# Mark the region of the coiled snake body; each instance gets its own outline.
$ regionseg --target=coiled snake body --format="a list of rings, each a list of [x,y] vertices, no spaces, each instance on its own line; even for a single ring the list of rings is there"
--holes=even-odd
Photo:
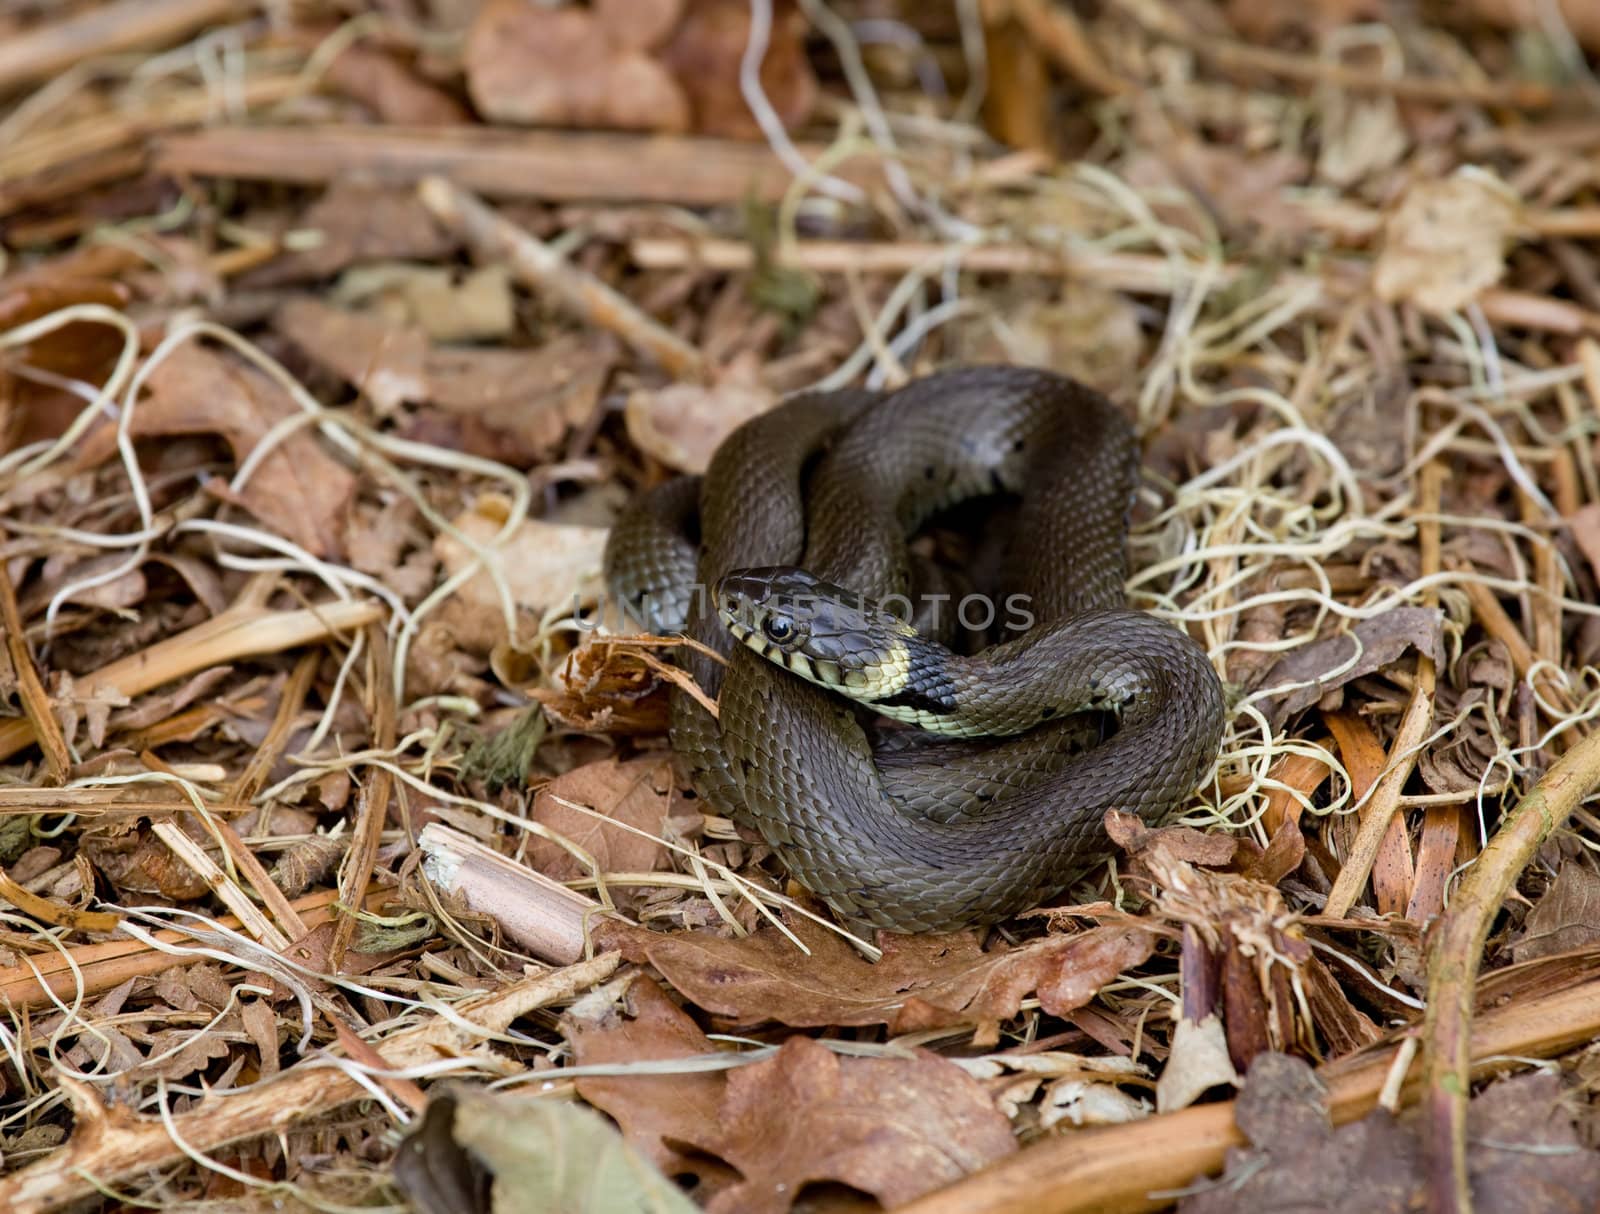
[[[798,396],[740,428],[719,448],[703,481],[677,480],[637,500],[614,529],[605,560],[610,588],[656,631],[683,631],[730,656],[727,668],[692,657],[692,674],[719,698],[720,721],[675,691],[671,735],[702,795],[764,836],[796,878],[842,913],[897,931],[942,930],[1001,919],[1057,892],[1108,852],[1102,814],[1115,807],[1154,823],[1171,815],[1210,767],[1219,744],[1224,710],[1220,684],[1204,654],[1183,632],[1123,604],[1124,534],[1137,474],[1137,447],[1126,419],[1099,394],[1046,371],[993,365],[940,372],[881,397],[855,391]],[[1019,635],[963,659],[924,639],[875,605],[913,587],[906,538],[939,509],[993,492],[1020,495],[1005,561],[1007,602],[1020,603],[1033,623]],[[861,710],[841,692],[881,712],[969,740],[873,747]],[[1114,717],[1114,733],[1093,745],[1102,724],[1085,712]]]

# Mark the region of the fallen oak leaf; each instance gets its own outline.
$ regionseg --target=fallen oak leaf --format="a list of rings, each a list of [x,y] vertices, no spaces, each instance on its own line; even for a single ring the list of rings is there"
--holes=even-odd
[[[147,376],[148,397],[138,402],[127,425],[135,438],[207,433],[219,434],[228,444],[237,463],[245,463],[261,440],[282,421],[300,412],[280,386],[253,367],[190,342],[178,346]],[[311,431],[302,428],[285,435],[256,465],[254,473],[234,497],[264,524],[316,556],[337,558],[342,554],[345,519],[356,488],[354,476],[318,444]],[[92,434],[83,445],[76,467],[95,467],[115,449],[115,433],[109,425]]]
[[[563,774],[535,792],[530,818],[578,847],[592,860],[598,873],[649,872],[666,863],[666,847],[659,837],[663,832],[676,795],[670,759],[657,756],[620,761],[613,758],[590,763]],[[561,882],[595,875],[586,862],[566,847],[548,838],[535,836],[529,839],[528,861],[536,869]]]
[[[558,335],[536,349],[492,349],[438,345],[427,352],[424,365],[428,401],[434,408],[420,413],[407,434],[426,442],[434,432],[448,446],[521,467],[551,460],[570,431],[584,425],[598,410],[604,386],[618,357],[619,345],[607,335]]]
[[[489,548],[504,526],[503,499],[488,497],[477,502],[476,508],[453,519],[451,524],[461,535],[486,549],[488,562],[499,575],[516,607],[535,613],[569,603],[573,612],[598,598],[603,587],[602,567],[607,528],[554,523],[541,519],[524,519],[502,545]],[[480,567],[456,592],[448,605],[454,609],[451,619],[457,642],[464,648],[486,652],[505,639],[505,621],[497,583],[487,568]],[[450,577],[468,566],[475,558],[467,545],[450,533],[437,535],[432,550]]]
[[[1600,877],[1578,858],[1568,858],[1562,862],[1554,880],[1526,917],[1521,934],[1512,943],[1512,954],[1518,963],[1590,946],[1600,937]]]
[[[463,124],[470,120],[467,111],[453,96],[428,82],[395,55],[380,49],[353,44],[338,53],[327,67],[325,79],[329,86],[362,103],[387,125],[438,126]]]
[[[743,1179],[708,1202],[707,1214],[785,1214],[807,1183],[837,1181],[866,1192],[890,1208],[950,1183],[1017,1150],[1009,1124],[976,1080],[950,1061],[918,1049],[911,1058],[842,1058],[812,1038],[792,1037],[770,1059],[733,1070],[717,1117],[722,1131],[714,1150],[742,1173]]]
[[[1254,1145],[1251,1149],[1229,1148],[1225,1178],[1214,1187],[1181,1201],[1179,1214],[1244,1214],[1249,1211],[1294,1209],[1307,1212],[1355,1209],[1396,1214],[1418,1207],[1412,1202],[1420,1196],[1420,1154],[1414,1135],[1382,1109],[1359,1121],[1333,1129],[1323,1100],[1321,1083],[1307,1064],[1282,1054],[1266,1053],[1255,1059],[1234,1109],[1238,1127]]]
[[[1253,1147],[1228,1149],[1226,1173],[1216,1185],[1179,1203],[1180,1214],[1234,1214],[1291,1209],[1309,1214],[1353,1210],[1399,1214],[1420,1208],[1427,1190],[1415,1123],[1398,1121],[1384,1109],[1336,1129],[1331,1124],[1321,1083],[1307,1063],[1272,1052],[1255,1059],[1235,1108],[1235,1120]],[[1557,1210],[1591,1210],[1600,1198],[1600,1157],[1580,1144],[1571,1113],[1564,1105],[1562,1080],[1545,1072],[1495,1082],[1474,1098],[1469,1109],[1470,1183],[1476,1208],[1503,1214]]]
[[[1152,932],[1131,923],[1103,925],[1070,937],[1061,957],[1047,969],[1036,985],[1036,992],[1045,1011],[1052,1015],[1064,1015],[1088,1004],[1105,984],[1121,973],[1144,963],[1153,954],[1156,938]]]
[[[639,389],[628,396],[623,417],[633,444],[676,470],[697,474],[705,472],[715,451],[725,437],[744,422],[773,408],[778,395],[762,382],[757,358],[739,358],[718,374],[717,382],[709,386],[690,383],[675,383],[659,389]]]
[[[332,183],[293,225],[298,231],[315,235],[312,247],[298,247],[243,275],[238,283],[251,289],[327,279],[352,263],[382,259],[410,259],[425,263],[447,260],[457,247],[457,239],[420,203],[412,186],[396,187],[341,178]]]
[[[688,99],[667,69],[626,38],[615,39],[601,13],[574,7],[553,9],[525,4],[522,0],[488,0],[478,12],[468,33],[463,58],[468,90],[480,115],[495,122],[680,132],[688,129],[691,117]]]
[[[336,308],[308,296],[286,301],[275,314],[273,326],[315,362],[332,371],[363,392],[383,416],[394,412],[403,404],[428,398],[428,381],[423,365],[430,349],[427,335],[419,328],[393,324],[378,318]]]
[[[1085,1004],[1105,981],[1151,955],[1156,935],[1134,925],[1108,925],[1073,935],[1049,935],[1014,948],[984,952],[974,932],[918,936],[881,935],[882,960],[868,963],[837,935],[796,916],[787,925],[810,951],[809,957],[778,931],[768,928],[738,940],[697,933],[681,933],[654,938],[645,944],[646,957],[674,988],[701,1008],[744,1024],[772,1020],[795,1027],[887,1025],[896,1033],[965,1024],[993,1027],[1016,1014],[1023,999],[1036,990],[1048,1011],[1058,1015]]]
[[[1182,826],[1150,827],[1135,815],[1113,811],[1105,814],[1105,828],[1112,841],[1133,859],[1149,858],[1163,869],[1184,863],[1210,868],[1223,867],[1232,862],[1238,850],[1239,839],[1234,836],[1208,833]]]
[[[712,1214],[784,1214],[808,1182],[839,1181],[873,1195],[887,1205],[896,1205],[954,1180],[1016,1149],[1009,1124],[977,1080],[955,1064],[923,1050],[902,1058],[843,1058],[809,1037],[786,1040],[774,1057],[730,1070],[579,1077],[578,1094],[616,1119],[629,1145],[671,1175],[694,1174],[711,1187],[695,1191]],[[654,982],[640,977],[613,982],[574,1004],[561,1023],[579,1066],[695,1058],[716,1052],[712,1043]]]
[[[627,1142],[669,1176],[695,1175],[701,1182],[695,1194],[702,1198],[731,1181],[731,1171],[718,1165],[707,1149],[717,1135],[717,1115],[726,1084],[725,1071],[687,1070],[675,1073],[588,1075],[575,1080],[581,1098],[611,1116],[619,1125]],[[579,1067],[705,1057],[718,1050],[694,1022],[655,982],[636,972],[606,984],[575,1002],[561,1018],[561,1030]]]
[[[1357,623],[1352,629],[1295,649],[1273,665],[1262,681],[1266,686],[1308,684],[1265,699],[1270,720],[1276,729],[1295,713],[1316,703],[1321,697],[1355,679],[1371,674],[1397,660],[1410,647],[1443,664],[1443,612],[1437,608],[1399,607]]]

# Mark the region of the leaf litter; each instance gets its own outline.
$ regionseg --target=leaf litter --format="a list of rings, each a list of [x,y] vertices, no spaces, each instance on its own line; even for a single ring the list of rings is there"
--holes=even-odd
[[[1086,1210],[1166,1201],[1187,1208],[1401,1208],[1462,1183],[1484,1209],[1589,1208],[1594,1202],[1595,819],[1587,792],[1544,812],[1561,788],[1592,785],[1600,365],[1590,57],[1600,45],[1581,5],[1531,19],[1479,0],[1440,25],[1392,3],[979,6],[701,0],[298,6],[238,26],[187,0],[81,4],[0,14],[0,36],[28,51],[0,64],[0,609],[0,756],[0,987],[13,1027],[0,1071],[0,1206],[42,1210],[128,1199],[372,1203],[396,1185],[421,1209],[933,1208]],[[677,471],[701,471],[722,435],[796,388],[894,384],[955,360],[1050,364],[1106,389],[1137,420],[1148,454],[1131,547],[1130,600],[1189,630],[1231,682],[1233,713],[1218,763],[1175,827],[1108,821],[1120,852],[1056,904],[986,932],[864,938],[787,886],[768,849],[682,785],[663,746],[666,644],[593,629],[604,535],[620,504]],[[1476,1008],[1473,1084],[1445,1067],[1462,1023],[1423,1019],[1428,1005]],[[486,897],[463,839],[505,864]],[[1399,1083],[1415,1053],[1425,1074],[1417,1110]],[[32,52],[85,29],[68,64]]]

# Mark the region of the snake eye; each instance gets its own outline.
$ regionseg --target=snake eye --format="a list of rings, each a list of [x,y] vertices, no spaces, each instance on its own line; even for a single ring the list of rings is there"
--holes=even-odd
[[[795,627],[793,621],[787,617],[779,615],[774,615],[766,618],[762,623],[762,629],[766,636],[775,643],[782,644],[792,639],[795,634]]]

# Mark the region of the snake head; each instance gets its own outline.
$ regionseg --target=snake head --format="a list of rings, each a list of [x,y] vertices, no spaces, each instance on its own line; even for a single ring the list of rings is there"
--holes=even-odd
[[[761,655],[814,683],[865,701],[894,692],[905,680],[909,658],[906,642],[916,636],[914,629],[893,613],[867,601],[861,595],[818,578],[801,569],[783,566],[737,570],[725,576],[716,587],[718,615],[737,639]]]

